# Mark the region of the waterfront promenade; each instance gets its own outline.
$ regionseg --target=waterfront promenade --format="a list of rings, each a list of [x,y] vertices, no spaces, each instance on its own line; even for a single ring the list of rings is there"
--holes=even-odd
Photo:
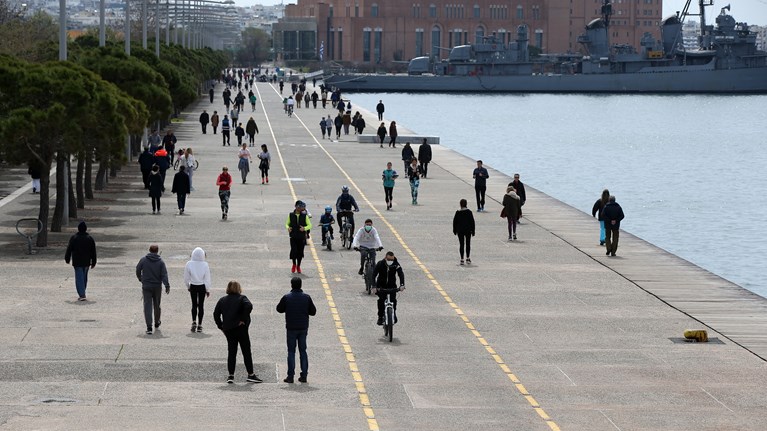
[[[100,263],[90,273],[88,302],[76,303],[72,269],[62,259],[69,232],[50,235],[51,247],[30,258],[12,226],[18,218],[37,215],[36,196],[24,193],[0,208],[2,300],[0,313],[0,429],[232,429],[249,427],[268,430],[762,430],[767,422],[767,367],[764,358],[765,301],[625,233],[616,258],[605,258],[595,219],[529,188],[518,241],[509,243],[498,202],[487,202],[487,213],[475,215],[478,230],[472,244],[472,265],[458,266],[457,241],[451,232],[453,214],[461,197],[474,209],[473,160],[434,145],[434,161],[421,185],[418,206],[411,206],[407,181],[397,181],[393,211],[385,211],[380,175],[388,160],[401,170],[400,151],[357,142],[351,134],[334,143],[319,137],[320,110],[299,108],[292,119],[282,113],[281,97],[270,84],[258,84],[257,145],[268,144],[273,160],[269,186],[260,186],[255,162],[247,184],[239,184],[235,137],[231,147],[221,147],[220,135],[201,135],[197,118],[202,109],[223,111],[218,85],[214,105],[202,99],[176,128],[180,147],[191,146],[200,162],[184,217],[176,215],[174,195],[165,193],[162,215],[153,215],[137,166],[128,167],[81,213],[97,243]],[[375,321],[375,299],[364,294],[356,252],[320,249],[316,228],[302,266],[305,291],[313,296],[318,312],[309,330],[309,383],[285,385],[284,319],[273,308],[289,287],[290,265],[284,222],[296,199],[305,200],[317,223],[325,205],[332,204],[346,183],[361,206],[356,222],[372,217],[386,249],[394,251],[406,271],[407,290],[401,294],[394,343],[387,342]],[[230,278],[239,280],[254,306],[251,334],[256,371],[265,383],[248,385],[240,362],[235,385],[226,385],[226,343],[212,322],[212,308]],[[153,242],[158,243],[170,271],[171,293],[163,298],[163,325],[153,336],[145,336],[139,285],[134,276],[135,264]],[[206,306],[205,333],[190,334],[190,299],[182,283],[183,266],[195,246],[206,248],[215,286]],[[214,178],[225,163],[235,179],[228,220],[222,222]],[[675,343],[685,329],[703,327],[692,315],[722,332],[708,332],[720,341],[706,344]],[[491,169],[488,196],[499,201],[510,178]],[[366,113],[368,131],[375,132],[376,117]],[[402,135],[408,120],[396,118]],[[250,115],[247,108],[239,120],[245,124]]]

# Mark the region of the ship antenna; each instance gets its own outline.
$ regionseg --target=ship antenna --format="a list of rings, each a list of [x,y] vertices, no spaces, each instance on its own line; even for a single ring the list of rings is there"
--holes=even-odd
[[[613,12],[612,9],[612,3],[608,0],[603,0],[603,4],[601,8],[601,17],[604,23],[606,31],[605,32],[607,39],[607,46],[610,46],[609,38],[610,34],[609,29],[611,17]]]

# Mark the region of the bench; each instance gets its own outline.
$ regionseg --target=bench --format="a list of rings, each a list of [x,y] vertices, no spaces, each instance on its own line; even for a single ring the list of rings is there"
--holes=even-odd
[[[398,135],[396,140],[398,145],[403,145],[409,141],[413,147],[422,144],[424,137],[430,145],[439,145],[440,138],[436,136],[408,135]],[[357,135],[357,139],[358,143],[371,144],[377,144],[381,142],[378,136],[374,134],[363,134],[361,135]],[[384,141],[385,145],[389,140],[388,134]]]

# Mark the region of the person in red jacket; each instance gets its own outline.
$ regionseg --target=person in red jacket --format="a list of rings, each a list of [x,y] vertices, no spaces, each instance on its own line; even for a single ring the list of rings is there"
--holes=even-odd
[[[230,187],[232,182],[232,178],[228,171],[228,167],[223,165],[222,170],[217,179],[216,184],[219,188],[219,197],[221,202],[222,216],[222,220],[226,220],[228,216],[229,203],[230,195]]]

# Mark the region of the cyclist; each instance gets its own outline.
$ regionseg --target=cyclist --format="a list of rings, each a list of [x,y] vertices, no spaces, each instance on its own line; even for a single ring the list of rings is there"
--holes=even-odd
[[[367,219],[364,226],[355,234],[352,245],[355,251],[360,251],[360,268],[358,274],[362,275],[364,271],[364,266],[366,253],[370,251],[372,261],[375,262],[375,251],[384,249],[377,231],[373,226],[373,223],[371,219]],[[361,250],[361,248],[365,248],[367,250]]]
[[[289,117],[292,117],[295,101],[292,96],[289,96],[287,102],[287,112]]]
[[[354,211],[359,211],[359,208],[353,196],[349,192],[349,187],[345,185],[342,188],[342,192],[337,199],[336,204],[336,211],[339,217],[346,217],[351,227],[350,232],[354,232],[355,224],[352,208],[354,208]]]
[[[395,292],[405,290],[405,286],[404,273],[392,251],[386,253],[385,258],[376,264],[374,272],[374,277],[376,289],[376,294],[379,297],[377,303],[378,313],[377,325],[383,325],[384,302],[387,294],[389,294],[396,314],[397,301]],[[396,289],[393,291],[385,292],[381,289]],[[399,275],[399,286],[397,288],[396,279]]]
[[[322,246],[326,246],[326,234],[329,230],[332,240],[333,238],[333,228],[332,224],[336,221],[332,213],[332,206],[325,206],[325,213],[320,217],[320,222],[322,229]]]

